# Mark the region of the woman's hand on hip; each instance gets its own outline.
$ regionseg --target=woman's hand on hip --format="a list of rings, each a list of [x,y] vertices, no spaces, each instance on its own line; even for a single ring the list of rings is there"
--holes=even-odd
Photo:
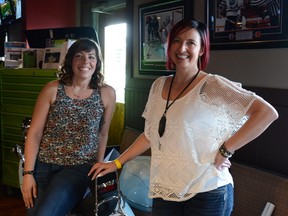
[[[232,164],[231,163],[229,159],[230,158],[226,158],[222,156],[218,151],[215,157],[213,165],[215,166],[217,170],[221,171],[226,168],[230,168]]]

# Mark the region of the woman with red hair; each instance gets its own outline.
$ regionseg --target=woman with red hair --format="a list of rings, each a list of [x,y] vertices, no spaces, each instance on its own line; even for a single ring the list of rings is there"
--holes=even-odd
[[[149,196],[153,199],[152,216],[230,216],[233,209],[233,180],[229,170],[231,163],[229,159],[234,152],[260,135],[278,116],[277,111],[268,103],[254,93],[243,89],[240,84],[231,81],[221,76],[204,72],[209,59],[209,33],[205,24],[195,20],[183,20],[174,25],[168,36],[167,61],[167,70],[175,69],[174,75],[160,77],[155,80],[151,88],[148,100],[143,115],[145,119],[145,131],[119,158],[112,162],[95,164],[89,173],[94,178],[121,168],[123,164],[151,148],[151,163]]]

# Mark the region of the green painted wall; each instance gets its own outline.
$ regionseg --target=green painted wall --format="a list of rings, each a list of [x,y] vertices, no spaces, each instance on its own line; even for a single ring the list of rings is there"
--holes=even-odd
[[[17,144],[21,144],[22,141],[21,136],[21,126],[22,120],[26,117],[31,117],[37,97],[40,91],[45,84],[50,81],[56,79],[56,70],[24,69],[2,69],[0,73],[1,87],[1,143],[2,159],[1,163],[2,167],[2,180],[3,184],[14,187],[19,187],[18,168],[19,160],[15,153],[11,149]]]

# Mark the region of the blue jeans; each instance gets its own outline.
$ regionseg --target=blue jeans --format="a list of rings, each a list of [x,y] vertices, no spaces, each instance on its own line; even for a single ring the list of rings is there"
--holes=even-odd
[[[34,201],[34,207],[27,210],[27,216],[63,216],[69,213],[74,207],[83,197],[91,181],[87,175],[92,165],[82,164],[84,165],[63,166],[51,164],[44,163],[37,160],[35,166],[35,178],[37,185],[37,197]]]
[[[162,199],[158,198],[153,199],[152,215],[155,216],[215,216],[230,216],[232,212],[233,208],[234,200],[234,191],[232,185],[228,183],[228,185],[223,186],[211,191],[199,193],[190,199],[186,201],[180,202],[166,201]]]

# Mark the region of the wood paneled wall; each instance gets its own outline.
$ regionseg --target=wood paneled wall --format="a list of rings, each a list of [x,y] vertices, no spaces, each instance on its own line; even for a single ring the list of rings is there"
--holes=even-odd
[[[143,131],[144,129],[144,119],[142,116],[148,97],[149,93],[149,89],[131,88],[126,88],[125,91],[125,126]]]
[[[279,118],[274,122],[270,126],[264,133],[247,145],[237,151],[233,157],[233,160],[253,166],[260,168],[283,175],[288,176],[288,120],[288,89],[257,88],[249,87],[246,88],[256,93],[270,103],[275,107],[279,114]]]

